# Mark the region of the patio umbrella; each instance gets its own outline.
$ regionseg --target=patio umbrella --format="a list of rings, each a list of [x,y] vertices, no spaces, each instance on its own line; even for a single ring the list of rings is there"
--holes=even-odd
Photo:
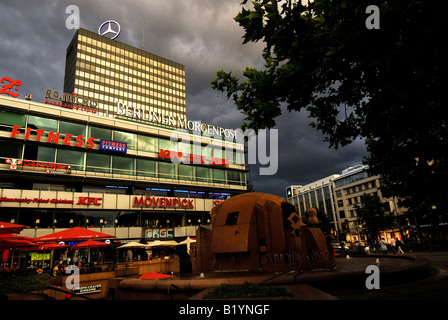
[[[19,233],[24,229],[28,227],[27,226],[10,223],[4,222],[0,222],[0,234],[4,234]]]
[[[39,237],[34,240],[43,242],[54,241],[60,241],[81,240],[100,239],[104,239],[115,238],[115,236],[80,227],[76,227],[60,231],[55,233],[40,237]]]
[[[151,247],[155,247],[159,246],[163,247],[164,246],[175,246],[180,244],[173,240],[167,241],[155,240],[155,241],[148,243],[147,247],[148,246]]]
[[[191,250],[190,246],[192,243],[196,243],[196,240],[194,239],[189,238],[191,237],[186,237],[188,238],[178,244],[179,245],[186,245],[187,247],[187,252],[191,253],[190,252],[190,248]]]
[[[0,249],[4,250],[7,249],[31,249],[29,250],[38,249],[40,246],[36,243],[31,241],[25,240],[17,240],[3,239],[1,240],[0,241]]]
[[[50,250],[61,249],[69,247],[69,245],[67,245],[56,243],[47,243],[49,244],[45,244],[40,247],[40,250]]]
[[[148,248],[148,245],[146,244],[144,244],[137,242],[132,241],[116,248],[117,249],[124,249],[129,248],[127,249],[138,248]]]
[[[105,247],[110,245],[110,244],[103,242],[92,240],[87,240],[87,241],[80,243],[77,244],[71,247],[75,249],[88,248],[88,260],[90,263],[90,249],[93,248]]]
[[[23,240],[34,241],[34,238],[22,236],[15,234],[0,234],[0,241],[3,240]]]
[[[164,274],[155,272],[151,272],[149,273],[145,273],[140,276],[139,279],[156,279],[171,278],[176,276]]]
[[[87,241],[80,243],[77,244],[72,247],[75,248],[87,248],[98,247],[102,247],[109,246],[110,244],[103,242],[92,240],[87,240]]]

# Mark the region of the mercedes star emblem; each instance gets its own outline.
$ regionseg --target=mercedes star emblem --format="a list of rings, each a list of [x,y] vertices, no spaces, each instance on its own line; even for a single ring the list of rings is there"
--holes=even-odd
[[[117,21],[111,20],[107,20],[101,24],[98,30],[98,34],[104,36],[106,36],[111,39],[114,39],[120,34],[121,28]],[[114,27],[111,26],[115,25],[114,26]],[[107,28],[104,27],[107,26]]]

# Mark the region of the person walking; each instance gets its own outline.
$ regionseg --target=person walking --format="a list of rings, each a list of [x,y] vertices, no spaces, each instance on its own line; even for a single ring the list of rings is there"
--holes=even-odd
[[[383,237],[380,241],[380,247],[383,254],[384,255],[388,254],[387,253],[387,244],[384,238]]]
[[[396,255],[397,255],[396,245],[396,241],[392,236],[390,240],[390,246],[391,250],[395,256]]]
[[[405,244],[400,240],[397,237],[396,242],[397,246],[398,254],[403,254],[404,256],[404,252],[401,247],[401,246]]]

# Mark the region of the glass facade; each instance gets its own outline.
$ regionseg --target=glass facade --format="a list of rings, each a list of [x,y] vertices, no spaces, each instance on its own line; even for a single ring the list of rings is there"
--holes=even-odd
[[[178,146],[176,141],[172,141],[168,138],[163,138],[92,125],[53,119],[49,117],[22,114],[10,111],[0,110],[2,117],[0,117],[0,132],[10,133],[13,126],[21,126],[20,133],[24,134],[30,128],[28,140],[14,141],[0,144],[0,157],[2,164],[8,158],[70,165],[72,173],[79,171],[132,176],[150,177],[175,180],[185,183],[190,181],[212,183],[223,185],[245,185],[244,156],[241,150],[224,150],[219,146],[182,145],[183,152],[191,150],[196,154],[217,157],[222,157],[242,169],[237,170],[222,169],[218,167],[192,163],[188,164],[184,163],[176,164],[165,158],[159,159],[160,150],[176,151]],[[105,139],[127,143],[127,148],[130,152],[126,154],[104,152],[98,149],[100,139]],[[72,135],[72,140],[82,135],[85,143],[87,137],[91,137],[95,147],[91,148],[77,148],[74,141],[69,144],[64,144],[66,135]],[[48,142],[50,131],[59,133],[59,140]],[[39,133],[35,130],[42,130],[40,142],[34,142]],[[316,196],[312,194],[312,203],[317,204]],[[318,201],[322,202],[321,195]],[[12,135],[6,133],[7,137]]]
[[[79,95],[98,100],[98,114],[108,116],[115,117],[117,101],[146,110],[171,116],[185,118],[186,113],[185,84],[185,69],[184,65],[125,44],[99,35],[93,32],[80,28],[67,49],[67,56],[64,85],[64,92],[70,93],[75,92]]]

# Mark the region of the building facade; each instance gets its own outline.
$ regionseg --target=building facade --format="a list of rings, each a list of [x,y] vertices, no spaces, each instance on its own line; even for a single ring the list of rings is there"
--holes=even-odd
[[[173,237],[194,234],[194,228],[186,233],[187,227],[210,224],[209,211],[218,201],[245,191],[246,187],[243,145],[236,142],[184,133],[181,144],[170,139],[174,130],[145,124],[136,124],[122,119],[111,119],[84,111],[63,108],[14,98],[0,97],[0,221],[11,221],[31,227],[28,233],[38,236],[56,229],[77,226],[100,228],[113,228],[113,235],[136,238],[158,238],[162,229],[164,234]]]
[[[122,239],[163,238],[194,236],[197,226],[211,224],[210,210],[222,200],[247,190],[243,141],[236,131],[186,119],[185,107],[185,68],[181,64],[79,28],[67,49],[64,88],[62,92],[51,88],[42,88],[41,103],[32,101],[29,96],[24,100],[16,97],[20,94],[10,91],[0,97],[0,220],[29,226],[20,235],[39,237],[62,229],[78,226],[97,229]]]
[[[333,235],[342,241],[362,241],[362,227],[359,222],[356,212],[355,205],[360,203],[362,194],[376,194],[382,202],[389,204],[390,212],[396,215],[403,214],[406,210],[398,206],[398,199],[391,199],[383,197],[380,189],[381,183],[381,177],[369,174],[367,166],[360,165],[348,168],[342,171],[341,174],[336,174],[317,181],[304,186],[291,186],[287,188],[287,199],[295,206],[299,213],[303,216],[306,209],[310,207],[324,210],[334,227]]]
[[[98,34],[81,28],[76,33],[67,49],[64,85],[64,93],[75,93],[80,96],[94,98],[98,103],[96,110],[99,115],[115,117],[117,112],[117,103],[138,109],[141,114],[160,114],[166,117],[170,116],[177,120],[177,116],[185,119],[186,111],[185,80],[185,69],[184,65]]]

